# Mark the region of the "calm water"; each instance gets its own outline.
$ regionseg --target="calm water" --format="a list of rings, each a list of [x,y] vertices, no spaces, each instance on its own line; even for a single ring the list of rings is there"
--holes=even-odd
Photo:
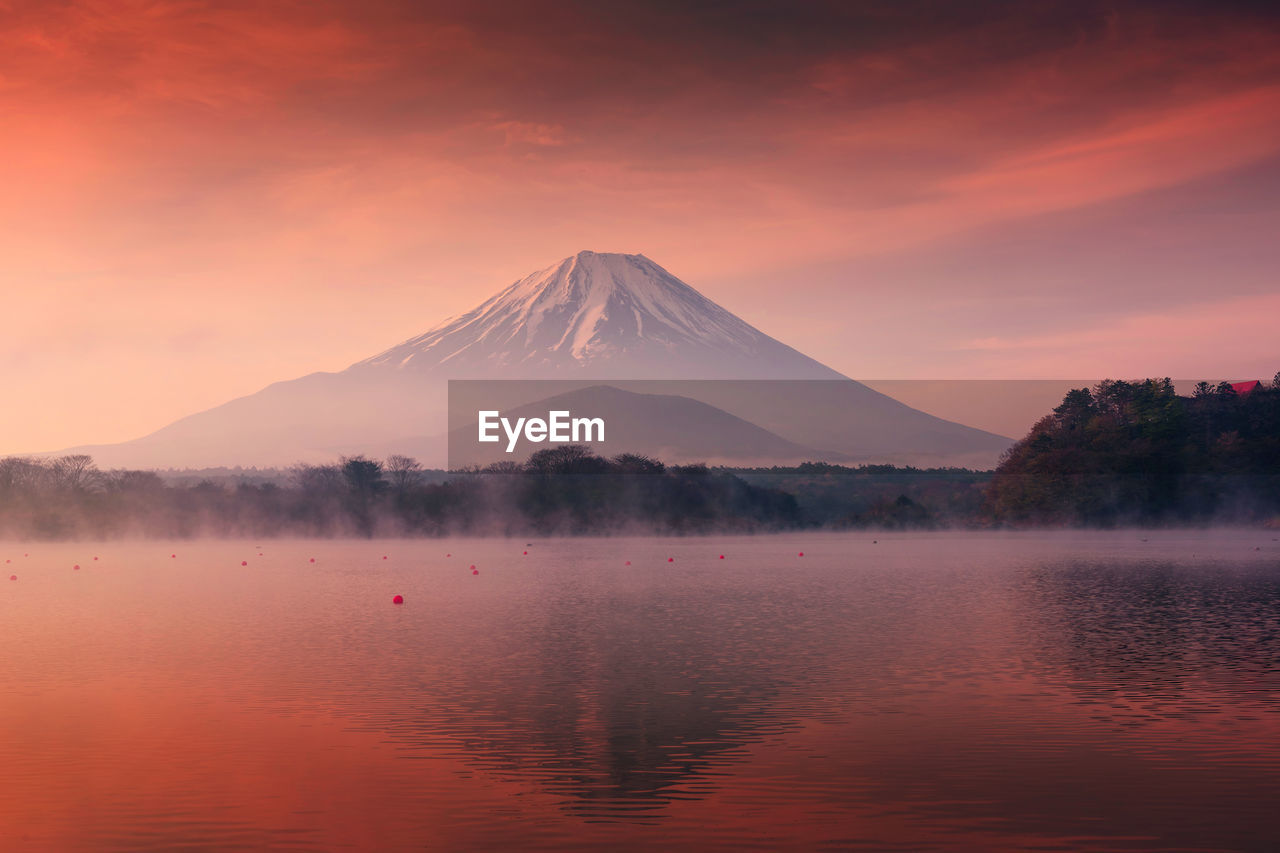
[[[1280,842],[1280,552],[1276,534],[1117,533],[1076,538],[1027,534],[821,535],[749,538],[516,541],[0,544],[4,584],[0,589],[0,850],[289,849],[942,849],[1275,850]]]

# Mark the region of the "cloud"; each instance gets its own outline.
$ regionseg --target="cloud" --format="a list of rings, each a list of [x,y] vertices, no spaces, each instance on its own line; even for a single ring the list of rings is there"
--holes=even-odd
[[[542,123],[509,120],[496,122],[489,127],[502,133],[507,147],[524,144],[525,145],[555,147],[567,144],[570,140],[562,126]]]
[[[861,279],[849,272],[889,253],[941,253],[978,230],[1008,228],[1055,212],[1084,211],[1258,163],[1280,153],[1280,68],[1276,19],[1264,7],[1114,3],[606,3],[390,2],[178,2],[82,0],[9,3],[0,37],[0,185],[0,278],[22,323],[9,345],[30,352],[68,348],[68,337],[103,341],[94,356],[122,393],[139,397],[112,429],[142,433],[176,413],[156,396],[194,406],[193,387],[222,395],[316,368],[337,368],[474,304],[501,284],[582,248],[642,251],[696,284],[717,281],[715,297],[746,316],[774,320],[804,301],[820,314],[833,297],[790,273],[803,264],[843,265],[839,286],[910,317],[945,290],[946,279]],[[37,382],[14,358],[0,364],[0,380],[34,418],[0,427],[0,449],[93,440],[51,388],[85,390],[77,358],[52,358]],[[938,352],[936,336],[907,321],[876,357],[885,372],[923,369],[909,353]],[[839,369],[859,356],[854,315],[809,342]],[[977,283],[966,296],[990,308],[992,338],[1016,340],[1022,303],[997,302]],[[147,367],[189,359],[198,339],[200,383]],[[243,358],[245,325],[272,344],[253,361]],[[1079,305],[1093,307],[1108,294],[1079,282]],[[1228,274],[1214,285],[1228,298],[1245,285]],[[1063,323],[1085,320],[1085,307],[1062,312]],[[166,334],[152,333],[162,308]]]
[[[1146,311],[1043,335],[985,337],[968,341],[959,349],[995,356],[1008,372],[1006,378],[1052,378],[1073,375],[1125,378],[1163,376],[1192,379],[1221,377],[1223,369],[1215,354],[1230,351],[1234,371],[1252,378],[1268,378],[1280,370],[1280,354],[1272,339],[1276,316],[1280,316],[1280,294],[1265,294],[1242,298],[1208,301],[1167,310]]]

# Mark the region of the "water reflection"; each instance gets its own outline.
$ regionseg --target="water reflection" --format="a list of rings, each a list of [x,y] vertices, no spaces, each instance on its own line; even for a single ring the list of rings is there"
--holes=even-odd
[[[1129,718],[1132,725],[1172,716],[1206,713],[1228,707],[1238,710],[1275,711],[1280,700],[1280,575],[1274,562],[1259,560],[1237,564],[1195,557],[1180,560],[1094,561],[1049,561],[1028,572],[1021,626],[1037,656],[1037,678],[1068,688],[1081,701],[1104,704],[1117,710],[1141,710]]]
[[[1263,739],[1274,734],[1280,672],[1277,639],[1280,575],[1265,561],[1210,565],[1192,560],[1064,559],[1055,552],[1036,557],[911,547],[874,563],[835,555],[800,574],[767,561],[705,583],[681,583],[668,576],[637,587],[548,583],[508,621],[501,641],[483,642],[444,678],[421,683],[422,695],[383,723],[398,737],[424,751],[447,749],[482,769],[538,782],[567,812],[589,819],[664,820],[673,802],[711,796],[738,764],[778,761],[778,746],[815,724],[828,734],[812,747],[805,794],[853,818],[897,813],[924,827],[914,844],[1019,838],[1030,846],[1099,842],[1118,849],[1164,849],[1180,839],[1247,848],[1268,831],[1264,812],[1250,806],[1262,791],[1280,793],[1276,751]],[[857,847],[850,839],[821,834],[813,843]],[[1129,728],[1165,726],[1136,740]]]
[[[179,569],[158,558],[126,562],[104,548],[103,567],[76,574],[28,567],[21,590],[0,603],[2,702],[0,846],[45,849],[250,848],[355,849],[672,849],[1268,849],[1274,837],[1269,805],[1280,793],[1280,566],[1270,554],[1242,550],[1205,559],[1177,543],[1149,548],[1121,538],[932,536],[810,538],[802,562],[789,539],[541,542],[528,559],[513,559],[509,543],[452,543],[448,549],[484,566],[477,578],[421,542],[389,546],[391,560],[365,554],[361,543],[304,543],[268,550],[267,565],[244,567],[234,545],[212,544]]]
[[[806,651],[816,637],[828,632],[831,613],[809,592],[721,587],[711,599],[680,590],[665,594],[651,589],[595,597],[563,584],[553,587],[522,616],[506,623],[500,637],[472,638],[433,665],[434,677],[420,680],[412,698],[377,722],[408,744],[426,751],[453,750],[485,770],[535,777],[548,790],[564,796],[568,810],[598,818],[628,813],[641,818],[672,799],[693,796],[706,789],[709,773],[750,744],[783,732],[823,706],[822,692],[812,688],[831,679],[829,661]]]

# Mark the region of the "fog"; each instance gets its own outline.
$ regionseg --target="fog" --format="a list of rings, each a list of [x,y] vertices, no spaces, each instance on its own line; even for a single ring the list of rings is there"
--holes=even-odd
[[[22,539],[160,538],[270,536],[349,537],[542,534],[547,535],[779,531],[801,525],[795,497],[704,466],[668,466],[646,457],[623,454],[606,461],[579,446],[545,450],[525,463],[454,472],[427,472],[412,458],[392,455],[384,461],[348,456],[331,465],[297,465],[282,475],[211,478],[163,477],[156,471],[100,471],[89,456],[76,455],[47,460],[11,458],[0,460],[0,536]]]
[[[1166,475],[1098,476],[1072,487],[1067,513],[1013,514],[1006,509],[1011,474],[960,469],[924,469],[808,463],[789,468],[726,469],[695,465],[670,465],[643,455],[594,456],[586,447],[571,445],[543,450],[528,460],[454,471],[426,470],[411,457],[343,457],[327,465],[300,464],[288,469],[179,471],[99,470],[89,456],[74,455],[45,460],[14,457],[0,459],[0,539],[31,540],[222,537],[429,537],[452,536],[681,535],[772,532],[803,529],[870,530],[1137,528],[1211,527],[1216,525],[1277,526],[1276,475],[1193,477],[1177,501],[1153,506],[1144,497],[1168,486]],[[1024,478],[1015,482],[1017,495],[1062,485]],[[1093,508],[1088,516],[1077,511],[1086,499]]]

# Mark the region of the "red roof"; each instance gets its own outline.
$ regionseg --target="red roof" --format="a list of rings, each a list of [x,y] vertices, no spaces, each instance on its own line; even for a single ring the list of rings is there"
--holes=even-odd
[[[1232,389],[1239,395],[1244,395],[1249,393],[1256,389],[1260,384],[1260,380],[1250,380],[1252,381],[1239,382],[1231,384]]]

